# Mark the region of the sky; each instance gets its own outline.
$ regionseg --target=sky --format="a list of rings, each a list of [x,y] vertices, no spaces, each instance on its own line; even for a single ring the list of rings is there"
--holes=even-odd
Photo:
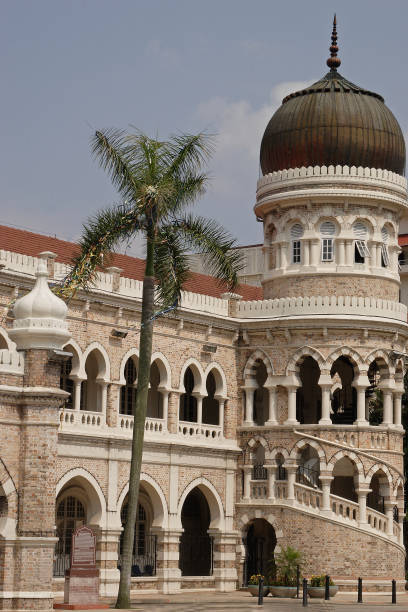
[[[405,64],[406,24],[408,20],[408,0],[284,0],[12,0],[0,0],[0,67],[1,77],[0,148],[1,222],[70,240],[78,240],[85,220],[99,209],[120,201],[109,179],[91,156],[89,143],[94,130],[109,127],[131,129],[133,125],[153,137],[164,138],[181,131],[193,133],[203,130],[216,134],[216,151],[209,165],[211,180],[206,194],[195,207],[198,213],[216,219],[244,245],[262,242],[262,228],[252,212],[259,169],[259,149],[263,131],[285,95],[319,79],[325,74],[333,13],[337,12],[341,73],[356,84],[381,94],[399,121],[405,135],[408,131],[408,83]],[[138,242],[128,252],[142,254]]]

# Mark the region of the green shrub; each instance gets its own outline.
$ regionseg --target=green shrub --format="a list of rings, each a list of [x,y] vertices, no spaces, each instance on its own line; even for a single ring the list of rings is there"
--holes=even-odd
[[[310,582],[310,586],[315,587],[324,587],[325,585],[325,575],[314,575],[313,577],[312,575]],[[334,582],[330,577],[329,584],[330,586],[334,586]]]

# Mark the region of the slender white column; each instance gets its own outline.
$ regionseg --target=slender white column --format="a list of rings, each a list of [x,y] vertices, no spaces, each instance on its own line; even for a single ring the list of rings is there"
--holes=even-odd
[[[277,390],[275,386],[266,387],[269,393],[269,412],[268,419],[265,424],[265,426],[277,425],[278,424],[276,416],[276,410]]]
[[[199,394],[195,395],[195,396],[197,400],[197,424],[202,424],[202,408],[203,396]]]
[[[296,418],[296,394],[297,386],[287,386],[288,400],[288,417],[284,424],[286,425],[299,424]]]
[[[382,250],[382,245],[381,243],[377,243],[376,248],[376,266],[379,268],[383,267],[382,266],[381,258]]]
[[[346,265],[348,266],[352,266],[354,262],[354,241],[352,240],[347,240],[345,241],[346,259]]]
[[[80,405],[81,401],[81,385],[82,381],[80,380],[75,380],[74,383],[73,402],[73,406],[74,410],[79,411],[81,407]]]
[[[367,375],[360,375],[359,380],[353,382],[352,385],[356,388],[357,394],[357,418],[353,425],[361,426],[368,425],[368,421],[366,419],[366,408],[365,393],[366,389],[369,385],[369,381]]]
[[[310,242],[308,239],[304,239],[303,242],[303,263],[305,266],[309,266],[310,262]]]
[[[253,426],[254,424],[253,418],[254,398],[254,394],[257,387],[255,382],[253,383],[249,383],[242,387],[245,391],[245,419],[243,425],[246,426]]]
[[[339,239],[337,243],[338,245],[338,265],[340,266],[344,266],[345,262],[345,241],[341,239]]]
[[[275,268],[278,269],[281,267],[280,247],[280,245],[279,244],[275,244],[274,246],[275,256]]]
[[[356,490],[358,496],[359,512],[359,526],[364,528],[367,524],[367,514],[366,509],[367,495],[370,491],[370,489],[364,488],[360,488]]]
[[[109,383],[103,382],[98,382],[98,384],[100,388],[100,397],[101,411],[106,417],[107,403],[107,384]]]
[[[404,544],[404,535],[403,531],[404,523],[404,505],[402,504],[403,505],[398,505],[398,518],[399,532],[398,541],[401,546],[405,545]]]
[[[332,512],[331,510],[330,497],[330,490],[331,482],[334,478],[329,474],[320,474],[320,479],[322,487],[322,504],[321,513],[326,516],[330,516]]]
[[[387,535],[389,536],[393,536],[393,509],[394,503],[390,500],[386,500],[385,503],[385,513],[387,521]]]
[[[284,269],[288,268],[287,267],[287,243],[283,243],[279,246],[281,246],[281,267]]]
[[[219,421],[218,423],[219,425],[222,429],[222,434],[224,431],[224,415],[225,399],[221,398],[223,399],[218,399],[219,405]]]
[[[393,396],[394,402],[394,424],[395,428],[402,429],[401,418],[401,408],[402,392],[398,391],[396,391]]]
[[[164,391],[160,391],[162,395],[162,416],[164,424],[166,430],[168,430],[168,409],[169,391],[167,390],[162,390]]]
[[[272,501],[275,499],[275,489],[276,469],[276,465],[268,465],[267,467],[266,465],[268,477],[268,499]]]
[[[393,417],[392,390],[383,388],[383,420],[382,425],[389,426],[393,424]]]
[[[250,500],[250,492],[251,474],[251,470],[252,470],[251,466],[245,466],[244,469],[244,494],[243,498],[246,500]]]
[[[315,238],[311,240],[311,265],[313,266],[317,266],[319,262],[320,246],[320,240]]]
[[[319,424],[324,425],[331,425],[332,423],[330,416],[330,394],[331,384],[324,383],[320,385],[322,392],[322,415]]]
[[[292,503],[293,504],[295,500],[295,489],[294,487],[296,478],[296,474],[297,466],[295,465],[289,465],[285,464],[285,467],[287,471],[288,481],[288,485],[287,492],[288,490],[287,499],[288,503]]]

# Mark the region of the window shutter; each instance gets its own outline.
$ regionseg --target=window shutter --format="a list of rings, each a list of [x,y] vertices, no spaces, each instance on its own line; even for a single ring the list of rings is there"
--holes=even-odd
[[[291,228],[290,233],[292,240],[296,240],[300,239],[303,235],[304,231],[302,225],[298,223],[295,223]]]
[[[385,244],[388,243],[389,234],[387,228],[384,226],[381,231],[382,239]]]
[[[320,233],[321,235],[327,237],[336,235],[335,234],[336,229],[334,223],[330,221],[326,221],[321,224],[320,229]]]
[[[361,222],[355,222],[353,225],[353,233],[356,239],[359,240],[367,240],[368,236],[368,231],[366,226]]]

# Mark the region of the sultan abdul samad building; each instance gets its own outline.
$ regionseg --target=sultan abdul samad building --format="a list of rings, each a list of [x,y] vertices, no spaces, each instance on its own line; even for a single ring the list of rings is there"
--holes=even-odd
[[[252,573],[262,572],[276,551],[289,544],[304,552],[306,575],[328,573],[347,591],[360,575],[369,590],[386,590],[394,577],[403,587],[405,552],[403,542],[404,489],[401,402],[408,335],[404,254],[407,207],[404,140],[399,125],[379,94],[364,89],[341,77],[334,30],[328,73],[310,87],[288,95],[265,128],[260,150],[262,177],[258,180],[254,213],[263,222],[264,244],[246,248],[247,266],[236,294],[223,294],[212,278],[195,271],[185,288],[180,309],[156,321],[139,507],[136,526],[132,589],[171,592],[183,589],[237,589]],[[54,597],[61,597],[74,527],[87,523],[97,532],[97,562],[101,572],[101,595],[114,597],[118,587],[122,522],[126,514],[133,404],[137,390],[138,353],[143,261],[118,254],[90,293],[79,294],[66,307],[46,286],[66,276],[74,244],[6,227],[0,227],[0,296],[2,317],[0,339],[0,607],[50,609]],[[379,415],[371,409],[374,397],[382,407]]]

